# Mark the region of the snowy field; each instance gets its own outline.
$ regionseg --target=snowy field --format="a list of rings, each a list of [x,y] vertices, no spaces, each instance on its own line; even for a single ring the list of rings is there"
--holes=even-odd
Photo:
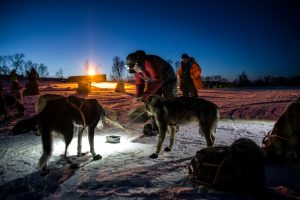
[[[14,119],[9,123],[0,125],[0,199],[252,199],[245,194],[236,194],[216,191],[202,187],[194,187],[187,178],[188,170],[187,166],[197,150],[206,147],[204,138],[198,134],[198,126],[194,123],[180,127],[176,137],[172,152],[161,152],[158,159],[150,159],[149,155],[155,151],[158,136],[154,137],[144,137],[142,133],[143,123],[131,123],[128,119],[128,111],[133,109],[142,104],[137,104],[133,102],[134,86],[126,84],[126,94],[115,93],[112,89],[93,88],[92,92],[86,98],[96,98],[101,105],[106,109],[108,116],[129,129],[126,133],[121,129],[111,126],[101,130],[96,129],[95,142],[95,151],[103,156],[102,160],[92,161],[91,156],[87,156],[80,158],[76,158],[77,137],[73,139],[68,152],[72,159],[82,166],[78,169],[71,169],[62,156],[64,149],[64,144],[60,139],[56,139],[54,145],[54,151],[49,163],[50,174],[44,177],[40,176],[37,166],[38,160],[42,153],[41,138],[30,133],[14,135],[9,131],[19,119]],[[270,131],[275,121],[282,113],[289,102],[300,95],[300,88],[274,88],[272,89],[233,89],[207,90],[199,91],[200,96],[215,103],[220,107],[221,119],[217,128],[215,145],[229,145],[235,140],[242,137],[250,138],[260,145],[263,137]],[[268,188],[285,196],[300,199],[300,165],[267,165],[266,170],[266,183]],[[66,95],[75,94],[77,84],[67,83],[57,83],[41,82],[40,89],[42,94],[48,93]],[[34,105],[38,96],[25,96],[24,103],[26,108],[24,117],[28,118],[35,114]],[[117,144],[105,143],[105,137],[112,134],[121,136],[121,142]],[[89,151],[87,137],[83,137],[83,151]],[[166,136],[164,146],[168,145],[169,140]]]

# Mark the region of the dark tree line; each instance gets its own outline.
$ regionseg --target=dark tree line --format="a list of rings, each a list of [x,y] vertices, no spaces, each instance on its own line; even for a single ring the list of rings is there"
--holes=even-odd
[[[261,78],[261,77],[255,80],[251,81],[248,78],[248,77],[244,71],[234,82],[234,85],[237,86],[241,87],[250,86],[300,86],[300,75],[298,75],[286,77],[281,76],[277,77],[269,75],[270,76],[265,76]]]
[[[300,86],[300,75],[296,75],[298,76],[283,77],[265,76],[263,78],[259,78],[253,82],[254,85],[261,86]]]
[[[38,72],[40,77],[46,77],[49,75],[48,68],[45,64],[41,63],[35,63],[30,60],[25,60],[25,55],[21,53],[17,53],[13,55],[10,55],[0,56],[0,75],[7,76],[9,75],[11,71],[16,70],[16,73],[20,76],[22,77],[26,76],[26,72],[33,68]]]
[[[203,82],[204,88],[228,88],[233,87],[233,83],[229,81],[225,78],[220,75],[213,75],[211,76],[202,76],[202,80]]]
[[[230,81],[220,75],[202,76],[202,80],[205,88],[226,88],[239,87],[260,86],[300,86],[300,75],[287,77],[264,76],[253,81],[249,80],[248,76],[246,72],[242,72],[234,81]],[[132,75],[127,73],[125,62],[116,55],[113,59],[112,73],[110,76],[112,80],[124,80],[133,81],[134,79]],[[176,74],[180,65],[180,61],[173,62],[172,60],[168,59],[167,61],[174,69]]]
[[[300,75],[295,76],[285,77],[265,76],[252,81],[250,80],[245,72],[243,72],[233,81],[227,81],[229,80],[223,78],[219,75],[214,76],[206,76],[202,77],[203,82],[205,88],[223,88],[242,87],[265,86],[300,86]]]

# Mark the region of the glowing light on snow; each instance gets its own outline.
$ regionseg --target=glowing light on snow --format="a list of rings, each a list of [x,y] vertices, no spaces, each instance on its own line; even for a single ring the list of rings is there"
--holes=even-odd
[[[92,82],[91,85],[98,88],[103,89],[115,89],[117,85],[117,82]],[[135,85],[127,84],[125,84],[125,88],[126,90],[128,89],[130,90],[135,89]]]
[[[100,135],[95,135],[94,142],[94,146],[96,153],[101,155],[103,156],[107,156],[128,151],[135,151],[141,145],[139,144],[130,142],[129,138],[127,138],[123,135],[122,137],[121,135],[120,143],[113,144],[111,143],[107,143],[106,140],[106,136],[111,135],[111,134]],[[65,144],[63,140],[57,138],[54,140],[53,153],[59,155],[64,153],[65,148]],[[68,156],[73,155],[77,155],[77,137],[75,136],[72,141],[68,148],[67,154]],[[82,152],[86,152],[90,150],[89,141],[88,143],[88,138],[85,134],[82,138]],[[114,134],[117,135],[119,134]]]
[[[98,88],[105,89],[115,89],[117,84],[118,83],[112,82],[99,82],[95,83],[97,82],[92,82],[92,83],[91,85]]]

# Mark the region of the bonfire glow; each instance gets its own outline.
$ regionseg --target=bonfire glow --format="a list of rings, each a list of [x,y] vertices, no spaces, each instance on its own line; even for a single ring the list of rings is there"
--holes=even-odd
[[[96,75],[96,71],[94,67],[89,67],[87,72],[88,72],[89,77],[90,76],[92,76]]]

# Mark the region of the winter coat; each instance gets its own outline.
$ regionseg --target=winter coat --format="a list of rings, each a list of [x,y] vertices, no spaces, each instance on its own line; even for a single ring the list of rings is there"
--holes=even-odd
[[[141,64],[142,66],[142,71],[134,74],[135,79],[136,91],[136,97],[145,96],[155,94],[162,88],[164,84],[169,82],[172,81],[177,81],[176,75],[171,65],[160,57],[153,55],[146,55],[144,61],[143,60]],[[147,86],[145,91],[144,91],[146,82]]]
[[[197,62],[193,62],[191,67],[190,68],[190,72],[191,78],[192,80],[196,90],[204,89],[203,88],[203,84],[201,78],[201,68]],[[181,77],[183,69],[183,67],[181,64],[178,70],[177,75],[179,80],[180,86],[180,90],[182,90],[182,82]]]

